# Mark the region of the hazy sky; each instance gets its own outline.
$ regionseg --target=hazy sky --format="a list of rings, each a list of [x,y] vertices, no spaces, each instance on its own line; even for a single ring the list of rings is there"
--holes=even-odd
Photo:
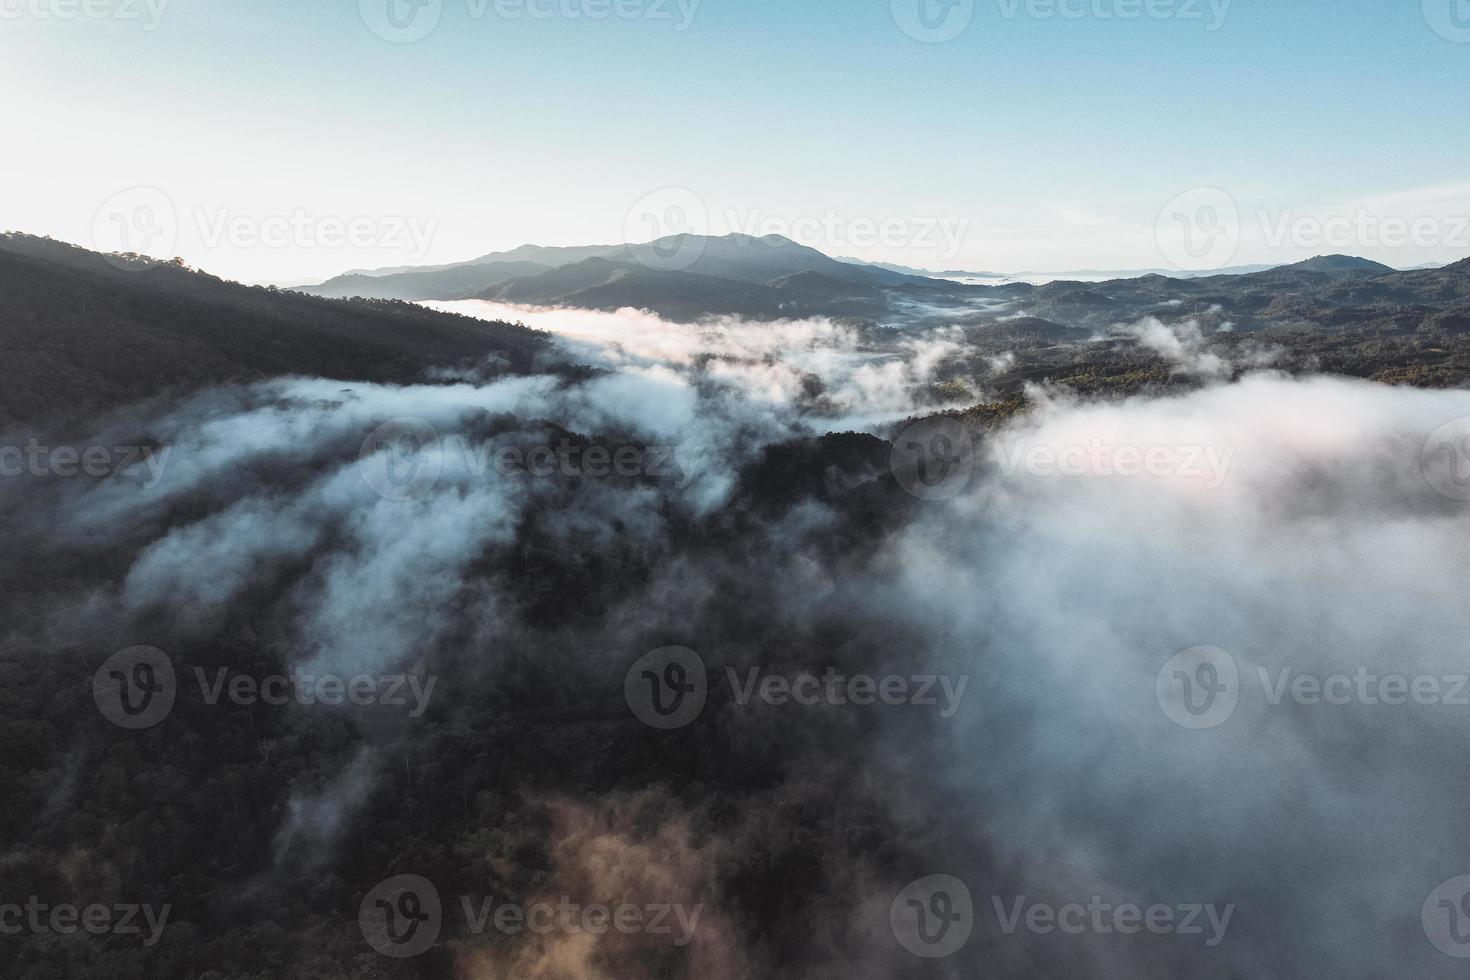
[[[1243,264],[1348,250],[1401,266],[1470,256],[1470,3],[1459,0],[765,0],[0,0],[0,226],[113,249],[128,241],[243,281],[303,281],[358,267],[456,261],[520,244],[611,243],[667,230],[784,232],[831,253],[935,267],[1007,271]]]

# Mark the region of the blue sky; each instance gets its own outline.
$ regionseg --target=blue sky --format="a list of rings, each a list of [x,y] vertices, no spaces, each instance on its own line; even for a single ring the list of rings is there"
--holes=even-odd
[[[0,226],[104,245],[111,209],[171,208],[170,251],[210,271],[244,280],[301,281],[355,267],[453,261],[524,243],[621,242],[642,211],[705,231],[785,230],[829,252],[934,267],[996,270],[1159,267],[1185,262],[1157,230],[1176,196],[1200,187],[1222,190],[1239,214],[1233,247],[1209,255],[1220,264],[1281,261],[1345,249],[1403,266],[1470,255],[1455,219],[1470,214],[1470,2],[1450,0],[1232,0],[1042,0],[973,0],[973,7],[928,8],[951,39],[932,44],[906,34],[920,0],[426,0],[434,29],[408,44],[376,36],[385,0],[84,0],[0,0],[0,117],[9,145],[0,158]],[[1382,227],[1396,220],[1421,232],[1404,244]],[[333,235],[332,221],[359,223],[352,242]],[[1312,233],[1352,225],[1342,242]]]

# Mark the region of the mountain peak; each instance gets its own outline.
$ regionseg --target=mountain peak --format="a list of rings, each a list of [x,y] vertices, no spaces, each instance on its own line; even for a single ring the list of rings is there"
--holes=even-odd
[[[1319,255],[1311,259],[1283,267],[1287,269],[1312,272],[1331,273],[1358,272],[1386,273],[1395,271],[1392,267],[1360,257],[1342,254]]]

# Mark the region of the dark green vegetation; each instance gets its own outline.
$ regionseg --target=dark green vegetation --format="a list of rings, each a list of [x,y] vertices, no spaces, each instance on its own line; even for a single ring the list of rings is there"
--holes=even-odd
[[[47,239],[11,234],[0,239],[0,429],[19,423],[75,421],[123,404],[229,382],[247,382],[288,374],[395,383],[419,380],[432,369],[473,368],[496,358],[512,371],[527,371],[547,345],[544,336],[520,326],[436,313],[408,303],[378,300],[331,301],[263,287],[248,287],[169,263],[108,257]]]
[[[231,544],[250,547],[324,475],[353,468],[361,436],[303,447],[300,458],[257,457],[128,518],[67,527],[97,487],[39,480],[0,486],[0,592],[4,597],[0,698],[0,835],[7,857],[3,900],[172,905],[169,925],[156,947],[125,936],[33,934],[0,937],[0,976],[38,980],[304,980],[558,975],[516,971],[526,938],[466,933],[457,897],[621,899],[648,867],[677,869],[677,884],[644,891],[650,899],[705,904],[704,945],[680,949],[654,937],[597,946],[584,973],[633,980],[712,976],[708,948],[741,949],[751,977],[831,977],[832,950],[847,950],[870,897],[940,867],[974,866],[987,891],[1020,895],[1026,879],[976,840],[974,814],[933,781],[933,749],[951,736],[931,712],[792,714],[739,708],[722,667],[870,671],[949,668],[867,585],[895,576],[886,536],[924,511],[889,475],[890,444],[868,433],[829,433],[767,446],[739,466],[724,504],[696,514],[654,479],[553,476],[515,489],[528,499],[505,538],[448,533],[433,545],[471,550],[446,595],[420,600],[413,589],[440,566],[408,560],[385,605],[451,626],[414,639],[410,668],[440,678],[434,699],[421,718],[387,706],[333,710],[206,702],[193,671],[264,679],[308,658],[297,626],[322,598],[322,571],[346,565],[366,581],[426,512],[367,496],[317,501],[310,547],[261,560],[247,586],[216,609],[118,596],[141,555],[172,531],[248,504],[269,515]],[[432,381],[437,369],[557,370],[542,335],[385,301],[332,301],[235,285],[167,264],[121,270],[101,257],[41,240],[9,237],[0,249],[5,421],[86,416],[136,399],[293,372],[357,381]],[[1463,318],[1467,265],[1426,273],[1285,271],[1188,283],[1157,278],[1096,285],[1065,283],[975,293],[1007,306],[960,316],[955,350],[936,373],[932,404],[977,403],[954,414],[980,433],[1025,411],[1027,380],[1111,394],[1200,384],[1199,373],[1112,328],[1151,315],[1185,334],[1184,353],[1220,357],[1222,378],[1260,363],[1422,384],[1462,384],[1470,374]],[[700,724],[670,735],[641,725],[623,703],[623,673],[635,655],[672,642],[697,648],[711,670],[710,703]],[[364,895],[388,875],[427,875],[451,908],[440,946],[413,961],[392,961],[367,948],[355,918]],[[181,681],[176,708],[157,728],[130,733],[105,722],[92,701],[91,679],[103,657],[136,642],[167,650]],[[476,437],[514,432],[535,443],[601,441],[538,420],[490,414],[467,423]],[[741,287],[809,294],[840,288],[868,298],[890,289],[805,269]],[[191,570],[204,582],[237,565],[217,540],[197,537]],[[926,334],[909,320],[903,329],[866,322],[860,336],[876,352]],[[1085,976],[1092,963],[1065,944],[1045,945],[1049,976]],[[914,976],[914,961],[900,950],[862,965],[875,976]],[[452,515],[463,488],[445,485],[434,502]],[[500,973],[468,973],[477,955],[490,956]],[[390,528],[379,540],[356,534],[375,519]],[[986,962],[983,936],[965,970]],[[347,627],[370,645],[371,623]]]

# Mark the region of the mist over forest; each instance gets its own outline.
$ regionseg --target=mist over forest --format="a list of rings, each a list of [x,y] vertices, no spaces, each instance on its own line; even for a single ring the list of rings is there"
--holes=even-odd
[[[332,308],[335,316],[428,316],[485,348],[390,380],[303,371],[201,383],[6,433],[47,470],[3,483],[7,792],[2,810],[8,879],[19,892],[169,910],[158,933],[8,937],[10,974],[31,977],[798,977],[1451,975],[1453,963],[1424,940],[1420,906],[1463,849],[1457,674],[1470,615],[1456,599],[1470,547],[1456,456],[1431,450],[1447,422],[1470,416],[1470,393],[1286,370],[1291,350],[1241,346],[1194,321],[1145,319],[1079,345],[1140,362],[1163,378],[1122,395],[1012,379],[1017,355],[978,354],[961,328],[882,329],[832,318],[671,322],[649,312],[537,309],[474,301]],[[916,955],[907,902],[938,914],[933,875],[966,889],[965,943],[943,957]],[[121,274],[142,304],[187,286],[211,304],[299,302],[161,267]],[[1383,695],[1385,677],[1431,678],[1398,700],[1298,696],[1300,678],[1354,677]],[[410,916],[432,884],[433,941],[396,948],[403,922],[368,925],[384,884],[398,882],[382,907]],[[1229,671],[1229,712],[1165,692],[1178,666],[1202,685]],[[57,447],[108,447],[114,471],[65,473]],[[546,932],[493,915],[562,902],[575,908]],[[638,910],[640,928],[592,930],[579,916],[587,906]]]

